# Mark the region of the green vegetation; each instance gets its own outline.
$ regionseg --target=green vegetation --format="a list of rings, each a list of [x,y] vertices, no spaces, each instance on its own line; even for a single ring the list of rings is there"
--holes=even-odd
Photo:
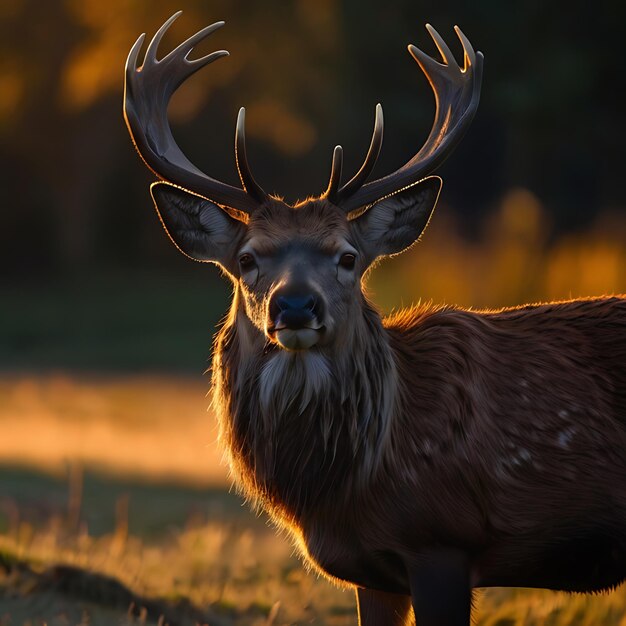
[[[227,310],[229,289],[214,267],[190,263],[187,272],[181,276],[165,272],[132,272],[86,273],[58,279],[4,286],[0,316],[0,370],[46,371],[52,368],[81,371],[163,371],[190,370],[200,374],[207,368],[215,326]]]

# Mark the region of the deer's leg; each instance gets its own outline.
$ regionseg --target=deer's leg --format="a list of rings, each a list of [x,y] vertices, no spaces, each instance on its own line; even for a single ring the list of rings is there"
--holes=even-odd
[[[359,626],[415,626],[410,596],[389,593],[361,588],[356,589]]]
[[[469,569],[466,557],[459,552],[437,552],[424,555],[408,566],[413,607],[418,626],[466,626],[470,625],[471,603],[471,589],[469,579]]]

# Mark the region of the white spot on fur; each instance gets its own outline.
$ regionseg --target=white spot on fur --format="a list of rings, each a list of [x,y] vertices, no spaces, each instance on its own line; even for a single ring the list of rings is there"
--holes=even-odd
[[[571,427],[573,428],[568,428],[559,432],[557,439],[557,442],[560,448],[566,449],[568,448],[576,432],[575,428]]]
[[[515,446],[511,447],[511,441],[507,442],[507,447],[513,450],[512,454],[506,457],[502,457],[497,461],[496,470],[496,474],[503,475],[508,475],[509,470],[516,469],[531,462],[532,460],[532,454],[525,448],[519,448]]]
[[[422,445],[422,451],[423,455],[427,457],[431,457],[433,452],[433,445],[430,439],[427,438],[423,440]]]

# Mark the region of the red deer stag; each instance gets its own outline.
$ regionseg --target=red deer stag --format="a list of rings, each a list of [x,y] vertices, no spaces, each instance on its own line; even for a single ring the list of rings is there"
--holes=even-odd
[[[361,625],[417,623],[421,626],[467,626],[473,586],[523,586],[587,592],[616,587],[626,576],[626,299],[614,297],[525,306],[492,313],[448,307],[418,306],[383,319],[362,292],[362,276],[377,259],[409,249],[427,226],[443,181],[429,174],[442,163],[466,131],[479,102],[483,58],[457,27],[465,62],[460,69],[446,43],[432,27],[426,26],[443,59],[437,62],[412,45],[408,49],[431,83],[437,103],[434,125],[422,149],[396,172],[366,184],[382,145],[383,117],[378,105],[370,148],[359,171],[342,185],[342,147],[334,148],[329,186],[321,196],[292,206],[264,192],[252,175],[246,155],[243,108],[238,115],[235,144],[241,189],[210,178],[189,162],[173,139],[167,120],[167,105],[174,90],[195,71],[228,53],[222,50],[192,61],[189,52],[223,23],[206,27],[159,60],[156,48],[176,14],[155,34],[138,69],[143,34],[131,49],[126,68],[124,115],[138,153],[160,180],[150,190],[166,233],[182,253],[198,261],[217,263],[234,284],[233,306],[214,343],[213,396],[233,474],[242,490],[294,536],[306,560],[330,579],[355,588]]]

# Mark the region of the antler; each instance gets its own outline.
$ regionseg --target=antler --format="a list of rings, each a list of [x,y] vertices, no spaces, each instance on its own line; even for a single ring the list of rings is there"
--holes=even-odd
[[[188,160],[174,140],[167,118],[167,109],[172,94],[188,77],[203,67],[228,54],[226,50],[220,50],[195,60],[189,60],[188,56],[196,45],[222,26],[225,22],[217,22],[204,28],[184,42],[162,59],[157,59],[157,49],[165,32],[182,12],[180,11],[169,18],[157,32],[149,44],[141,67],[137,69],[137,61],[145,36],[141,35],[131,49],[127,60],[125,74],[124,116],[135,147],[146,164],[158,177],[206,197],[215,202],[248,214],[252,213],[267,196],[260,186],[256,183],[250,171],[245,154],[244,116],[241,111],[237,124],[236,141],[237,166],[244,189],[240,189],[216,180],[203,173]]]
[[[334,150],[332,163],[330,180],[327,189],[323,195],[335,204],[339,205],[359,189],[371,173],[375,165],[382,146],[383,134],[383,115],[381,103],[376,105],[375,118],[375,123],[371,141],[366,157],[361,167],[353,177],[344,185],[339,187],[342,170],[343,156],[343,151],[341,146],[336,146]]]
[[[387,176],[363,185],[373,168],[381,146],[383,130],[382,109],[377,105],[375,127],[369,151],[362,167],[352,179],[342,187],[339,186],[341,150],[335,150],[330,184],[325,195],[348,213],[372,203],[419,180],[432,172],[442,164],[463,136],[475,114],[479,103],[482,76],[483,56],[481,52],[474,52],[472,45],[459,28],[454,28],[464,50],[464,68],[459,67],[446,43],[431,25],[427,23],[426,27],[441,55],[443,63],[438,62],[413,45],[408,46],[409,51],[428,79],[434,92],[436,103],[435,119],[430,133],[425,143],[416,155],[397,171]]]

